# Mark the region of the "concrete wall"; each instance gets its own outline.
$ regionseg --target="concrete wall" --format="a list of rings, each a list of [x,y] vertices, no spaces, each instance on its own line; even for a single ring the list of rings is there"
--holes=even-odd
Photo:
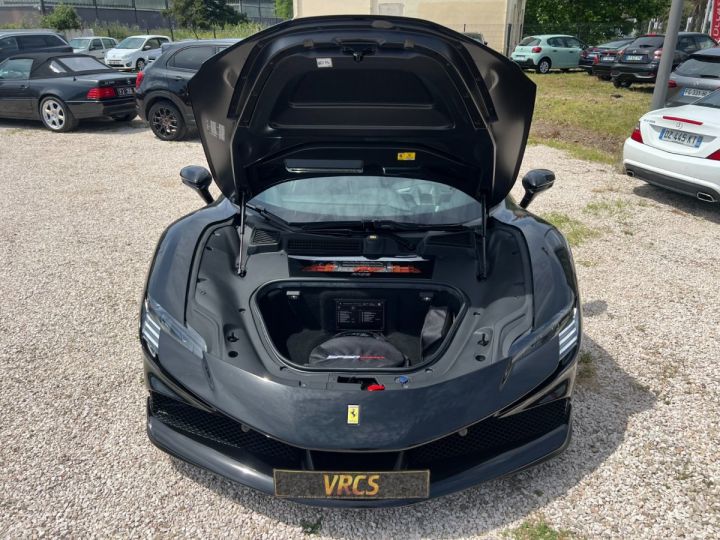
[[[296,17],[338,14],[376,14],[412,17],[433,21],[460,32],[481,32],[492,48],[504,52],[509,40],[511,47],[519,40],[524,14],[525,0],[294,0],[294,12]]]

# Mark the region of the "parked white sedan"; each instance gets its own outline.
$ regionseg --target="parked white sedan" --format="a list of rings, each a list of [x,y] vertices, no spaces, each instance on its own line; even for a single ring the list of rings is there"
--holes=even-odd
[[[623,161],[626,173],[652,184],[695,197],[703,201],[714,203],[720,201],[720,89],[689,105],[652,111],[643,116],[630,138],[625,141]]]

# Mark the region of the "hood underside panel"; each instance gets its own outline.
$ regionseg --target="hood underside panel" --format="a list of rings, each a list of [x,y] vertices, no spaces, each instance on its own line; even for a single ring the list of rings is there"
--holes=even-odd
[[[224,194],[238,203],[241,192],[247,199],[278,183],[299,178],[349,174],[430,179],[451,185],[473,197],[495,204],[504,198],[513,186],[523,156],[534,105],[535,86],[511,61],[468,38],[433,23],[412,19],[365,16],[335,16],[301,19],[274,26],[243,41],[206,62],[190,83],[190,92],[205,151],[216,182]]]

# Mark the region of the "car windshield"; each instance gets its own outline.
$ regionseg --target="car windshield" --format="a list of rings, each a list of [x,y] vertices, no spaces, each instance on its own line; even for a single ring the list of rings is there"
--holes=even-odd
[[[83,56],[76,56],[72,57],[68,56],[69,57],[63,57],[59,59],[67,68],[74,72],[105,71],[112,71],[112,69],[94,58]]]
[[[693,105],[702,106],[712,108],[720,109],[720,90],[718,90],[693,103]]]
[[[664,38],[663,36],[645,36],[637,39],[630,44],[630,48],[651,48],[655,49],[663,46]]]
[[[77,38],[70,40],[69,45],[74,48],[78,48],[81,49],[86,48],[89,43],[91,40],[87,38]]]
[[[527,37],[522,40],[519,44],[519,46],[534,46],[539,44],[540,43],[540,39],[530,36],[532,37]]]
[[[675,70],[678,75],[689,77],[717,79],[720,78],[720,56],[716,57],[706,57],[699,56],[695,57],[692,57],[683,63]]]
[[[129,37],[120,42],[115,48],[120,49],[138,49],[142,47],[144,42],[144,38],[137,38]]]
[[[431,181],[405,178],[366,176],[338,176],[301,179],[290,181],[271,187],[251,200],[250,205],[263,208],[290,223],[300,223],[366,220],[386,220],[421,225],[446,225],[464,223],[481,217],[481,204],[461,191],[443,184]]]

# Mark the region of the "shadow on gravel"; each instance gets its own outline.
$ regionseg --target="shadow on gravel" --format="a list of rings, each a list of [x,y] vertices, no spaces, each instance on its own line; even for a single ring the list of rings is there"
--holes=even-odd
[[[180,474],[253,511],[297,528],[310,523],[320,527],[319,534],[339,538],[349,534],[353,537],[446,536],[470,536],[484,534],[493,529],[506,526],[527,516],[565,494],[612,455],[624,439],[630,417],[651,408],[656,397],[620,368],[613,357],[592,340],[584,336],[583,355],[573,401],[574,431],[572,442],[565,452],[558,457],[512,476],[489,482],[460,493],[402,508],[359,510],[313,508],[272,498],[235,484],[171,457],[172,465]],[[602,303],[590,303],[586,318],[590,319],[605,310]]]
[[[640,197],[649,199],[664,206],[669,207],[672,212],[683,214],[689,214],[720,225],[720,206],[716,203],[706,203],[685,195],[678,194],[672,191],[661,188],[648,184],[643,184],[633,189],[634,194]]]
[[[85,120],[80,122],[77,128],[71,132],[58,134],[58,136],[72,136],[73,133],[82,133],[105,134],[115,135],[119,133],[128,132],[133,132],[143,129],[149,129],[145,123],[138,117],[129,122],[120,122],[109,119]],[[4,133],[17,134],[23,131],[42,131],[51,132],[39,121],[1,119],[0,122],[0,134]]]

